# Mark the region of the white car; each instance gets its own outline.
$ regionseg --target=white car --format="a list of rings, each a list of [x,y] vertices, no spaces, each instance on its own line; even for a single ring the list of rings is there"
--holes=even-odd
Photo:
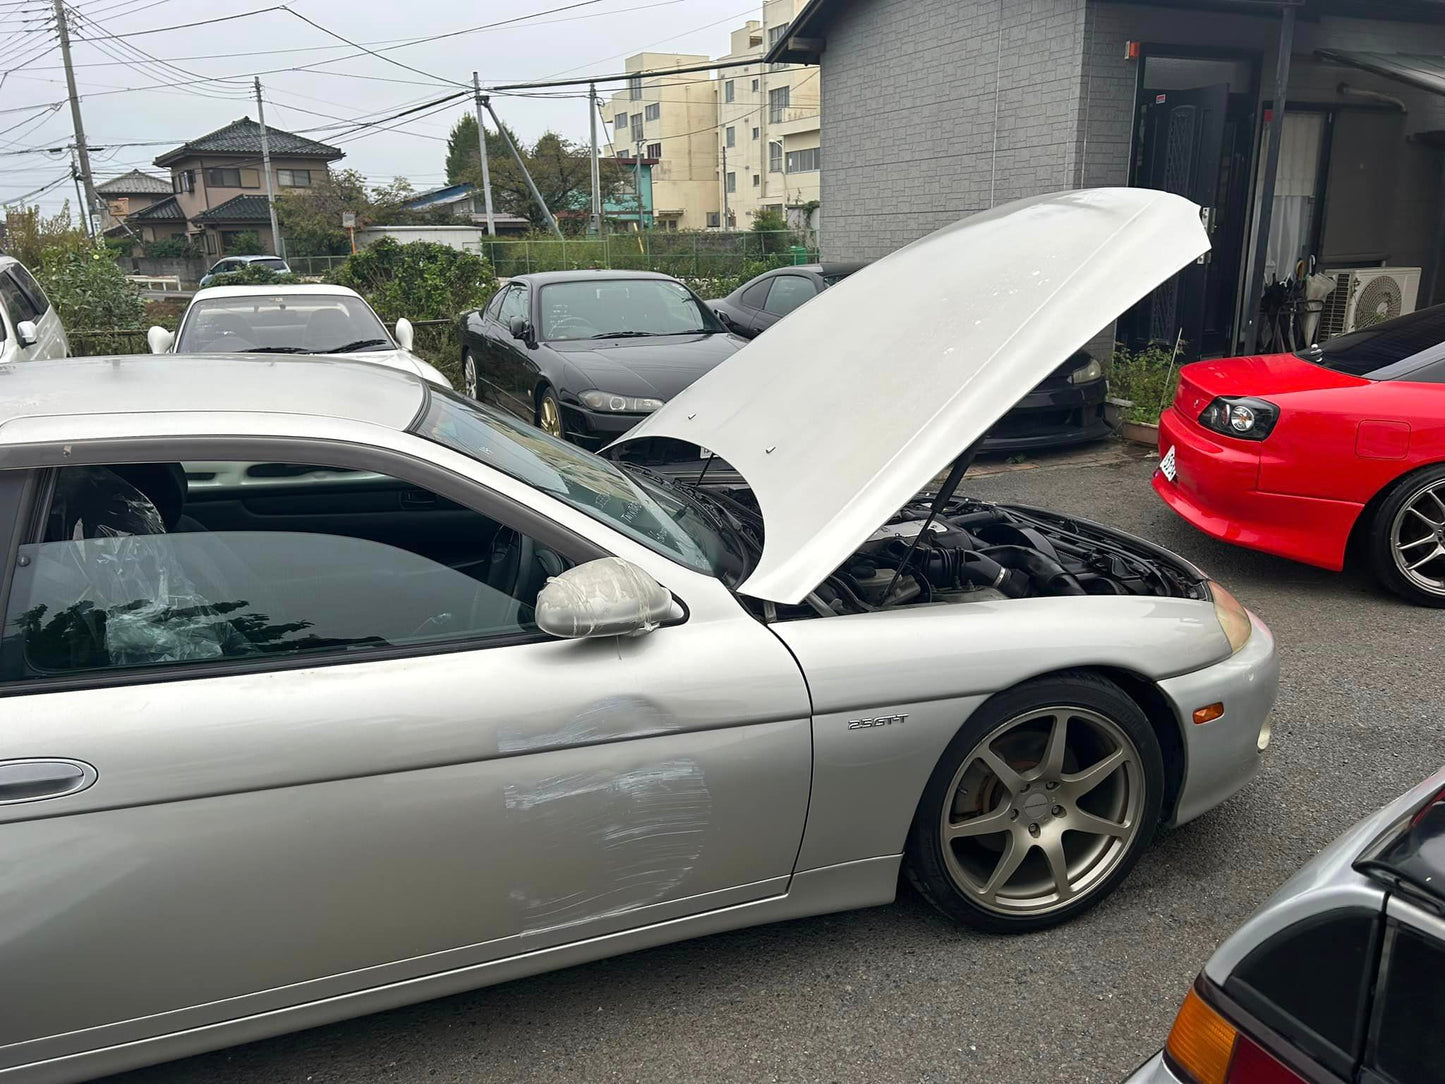
[[[214,354],[221,353],[318,354],[372,362],[418,375],[430,382],[450,388],[450,382],[436,368],[411,352],[415,330],[406,318],[397,321],[394,338],[366,301],[356,291],[333,284],[221,286],[196,292],[176,333],[155,326],[146,335],[152,353]]]
[[[0,255],[0,364],[65,357],[68,353],[68,342],[61,320],[36,280],[17,259]]]
[[[292,274],[289,265],[280,257],[265,255],[226,256],[213,264],[199,283],[200,287],[205,288],[218,276],[241,271],[253,266],[263,268],[279,274]]]

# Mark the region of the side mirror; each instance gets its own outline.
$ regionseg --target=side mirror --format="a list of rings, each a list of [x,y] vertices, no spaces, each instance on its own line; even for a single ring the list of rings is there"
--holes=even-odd
[[[27,347],[35,345],[39,339],[38,329],[34,321],[19,321],[16,327],[16,335],[21,347]]]
[[[151,354],[163,354],[169,351],[174,341],[174,333],[160,326],[152,326],[147,333],[146,338]]]
[[[509,318],[507,326],[510,333],[514,339],[524,339],[528,336],[529,328],[526,319],[521,316],[514,316]]]
[[[399,318],[395,326],[395,337],[398,345],[404,350],[408,352],[412,350],[414,339],[414,329],[412,324],[407,318]]]
[[[538,594],[534,618],[542,632],[561,638],[580,638],[622,635],[650,631],[665,622],[681,616],[682,611],[670,593],[638,567],[620,558],[608,557],[578,565],[549,580]]]

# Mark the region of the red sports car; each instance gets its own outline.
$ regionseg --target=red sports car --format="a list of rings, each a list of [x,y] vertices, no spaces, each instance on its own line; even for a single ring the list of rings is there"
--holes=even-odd
[[[1162,415],[1159,433],[1160,463],[1153,486],[1171,508],[1197,527],[1219,539],[1333,570],[1341,569],[1353,537],[1381,582],[1414,603],[1445,608],[1445,305],[1429,308],[1289,354],[1202,361],[1183,368],[1174,404]]]

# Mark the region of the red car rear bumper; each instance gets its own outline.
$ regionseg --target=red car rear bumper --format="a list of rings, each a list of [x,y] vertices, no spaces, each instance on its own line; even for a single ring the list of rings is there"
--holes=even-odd
[[[1171,407],[1162,415],[1158,434],[1161,460],[1174,448],[1175,478],[1172,482],[1157,468],[1153,477],[1153,488],[1176,513],[1202,531],[1220,540],[1337,571],[1342,568],[1349,534],[1364,506],[1348,502],[1259,491],[1259,448],[1251,443],[1217,436]]]

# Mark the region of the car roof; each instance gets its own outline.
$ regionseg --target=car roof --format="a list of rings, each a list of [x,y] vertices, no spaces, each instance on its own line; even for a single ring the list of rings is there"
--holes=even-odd
[[[192,301],[216,297],[294,295],[317,295],[359,297],[358,292],[345,287],[328,284],[250,284],[246,285],[226,285],[201,289],[193,296]]]
[[[367,362],[309,356],[206,355],[147,355],[73,358],[18,363],[0,367],[0,444],[5,444],[5,425],[18,419],[72,416],[141,416],[163,412],[299,414],[406,429],[422,408],[428,390],[421,377],[390,367]]]
[[[223,256],[217,262],[222,262],[226,260],[245,262],[254,262],[264,260],[275,260],[285,263],[284,258],[275,255],[257,254],[245,255]]]
[[[672,282],[678,281],[671,276],[660,273],[647,271],[589,269],[564,271],[540,272],[514,276],[508,281],[530,285],[543,285],[566,282],[614,280],[627,280],[648,279]]]

